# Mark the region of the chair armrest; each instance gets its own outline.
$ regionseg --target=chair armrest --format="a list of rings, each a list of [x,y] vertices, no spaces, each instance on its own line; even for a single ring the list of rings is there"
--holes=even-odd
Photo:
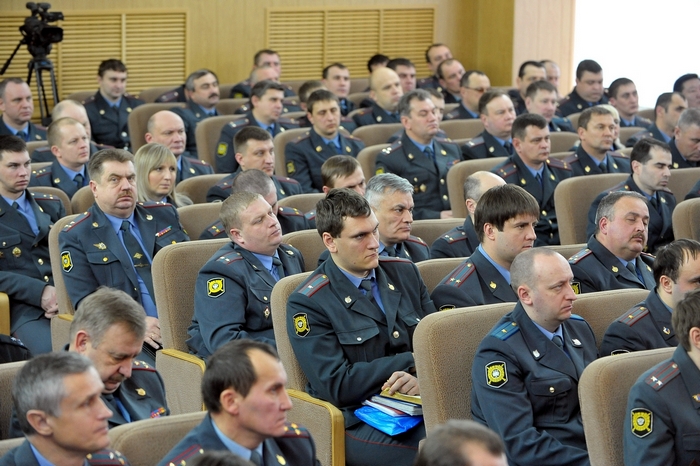
[[[204,410],[201,392],[201,381],[206,365],[205,361],[193,355],[174,349],[164,349],[156,352],[156,368],[163,379],[165,385],[166,399],[172,415],[190,413]]]
[[[52,347],[53,351],[62,351],[65,345],[70,343],[70,329],[73,319],[73,314],[58,314],[53,318],[51,320],[51,329]]]
[[[5,293],[0,293],[0,334],[10,335],[11,330],[10,319],[10,311],[9,296]]]

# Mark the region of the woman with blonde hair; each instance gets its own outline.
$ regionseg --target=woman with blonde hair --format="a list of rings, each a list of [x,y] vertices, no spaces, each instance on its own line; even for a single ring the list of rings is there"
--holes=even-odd
[[[190,198],[182,194],[175,192],[177,169],[177,160],[171,151],[164,145],[157,143],[150,143],[141,147],[136,153],[134,158],[135,162],[136,180],[138,196],[138,200],[142,202],[167,202],[177,207],[193,204]]]

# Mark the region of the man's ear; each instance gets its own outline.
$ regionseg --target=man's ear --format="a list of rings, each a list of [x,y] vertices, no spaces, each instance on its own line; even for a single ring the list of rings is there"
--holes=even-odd
[[[520,302],[527,305],[532,305],[533,303],[531,291],[528,286],[522,285],[518,287],[518,288],[516,293]]]
[[[337,247],[335,243],[335,239],[328,232],[324,232],[322,236],[322,239],[324,244],[331,254],[332,253],[337,253]]]
[[[48,420],[48,416],[44,411],[40,410],[32,409],[27,412],[26,416],[29,423],[39,435],[45,436],[49,436],[53,433],[53,429]]]
[[[240,407],[243,398],[237,391],[232,388],[229,388],[223,391],[222,391],[219,397],[219,401],[222,407],[222,411],[224,411],[233,416],[239,415]]]
[[[87,350],[87,346],[90,342],[90,338],[85,330],[79,330],[76,334],[72,342],[74,348],[76,352],[80,354],[84,354]]]

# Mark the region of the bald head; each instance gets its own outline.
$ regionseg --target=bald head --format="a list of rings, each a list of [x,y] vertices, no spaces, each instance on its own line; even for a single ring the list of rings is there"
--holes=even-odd
[[[505,181],[499,176],[487,171],[478,171],[469,176],[466,180],[463,187],[467,210],[470,217],[474,222],[474,214],[478,201],[485,192],[494,187],[504,185]]]
[[[56,121],[62,118],[71,118],[81,123],[85,128],[88,136],[91,140],[91,129],[89,120],[85,108],[80,102],[73,100],[63,100],[54,106],[51,115],[52,121]]]
[[[277,72],[273,67],[269,66],[265,66],[254,69],[251,73],[250,80],[251,87],[257,83],[264,80],[269,80],[277,82],[279,79]]]
[[[374,69],[370,77],[370,96],[381,108],[390,113],[395,113],[397,109],[399,101],[403,95],[403,91],[398,74],[393,70],[386,67]]]
[[[185,151],[186,141],[186,136],[184,122],[178,115],[168,110],[163,110],[152,115],[147,124],[147,131],[145,138],[147,143],[159,143],[168,147],[173,154],[178,157]]]

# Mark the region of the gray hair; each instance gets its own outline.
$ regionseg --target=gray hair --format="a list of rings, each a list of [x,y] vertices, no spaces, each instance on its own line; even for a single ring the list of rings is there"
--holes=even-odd
[[[391,173],[384,173],[372,177],[367,184],[365,193],[365,197],[369,204],[375,208],[379,206],[383,197],[387,195],[399,192],[412,195],[414,190],[412,185],[406,179]]]
[[[595,231],[596,235],[599,231],[600,220],[603,218],[610,220],[614,220],[614,207],[619,200],[625,197],[630,197],[644,201],[646,203],[646,199],[642,194],[631,191],[616,191],[608,194],[601,200],[596,211],[595,222],[596,226]]]
[[[185,89],[191,92],[195,90],[195,86],[194,81],[200,78],[209,74],[213,75],[218,82],[218,78],[214,72],[210,70],[206,69],[201,69],[196,71],[195,71],[189,75],[185,83]]]
[[[52,120],[55,121],[63,117],[63,112],[65,112],[69,107],[73,107],[83,109],[85,112],[84,106],[79,102],[75,100],[70,99],[66,99],[61,101],[54,106],[51,113]]]
[[[403,95],[399,102],[397,109],[400,116],[410,117],[411,107],[411,102],[414,100],[422,101],[431,100],[431,96],[430,93],[423,89],[415,89]]]
[[[141,341],[145,336],[146,330],[145,312],[143,307],[124,291],[106,287],[101,287],[81,300],[76,311],[70,327],[70,336],[72,342],[78,331],[83,330],[89,335],[93,347],[98,347],[108,329],[115,325],[123,325],[133,335]]]
[[[688,108],[682,112],[678,121],[677,126],[682,129],[687,129],[691,126],[700,126],[700,108]]]
[[[544,247],[538,247],[529,249],[517,255],[513,261],[510,268],[511,282],[512,289],[517,293],[518,288],[523,285],[533,289],[535,286],[535,266],[538,256],[545,256],[549,257],[556,256],[564,257],[554,250]]]
[[[13,383],[12,390],[13,403],[21,430],[26,435],[32,435],[37,433],[27,419],[27,413],[31,410],[39,410],[55,417],[60,416],[60,404],[67,394],[64,380],[66,376],[85,373],[90,370],[96,371],[91,361],[86,357],[74,352],[60,351],[40,355],[30,360],[22,367]]]

